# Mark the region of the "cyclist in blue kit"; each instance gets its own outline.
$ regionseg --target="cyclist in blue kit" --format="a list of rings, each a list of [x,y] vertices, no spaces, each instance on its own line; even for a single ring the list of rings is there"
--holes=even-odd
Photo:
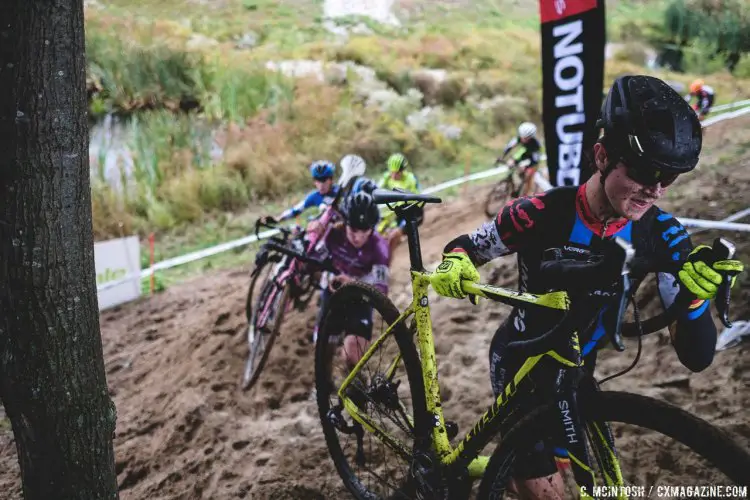
[[[566,259],[582,259],[606,253],[610,238],[619,237],[631,242],[638,256],[659,262],[658,285],[660,298],[665,308],[671,307],[680,292],[689,293],[693,300],[670,327],[671,341],[682,364],[692,371],[700,371],[712,364],[716,342],[716,330],[709,309],[709,300],[714,298],[725,274],[742,272],[743,264],[736,260],[718,260],[705,244],[694,248],[686,230],[673,216],[653,205],[679,176],[695,169],[702,146],[701,124],[688,103],[666,83],[654,77],[637,75],[618,78],[609,91],[598,124],[605,131],[592,150],[594,174],[584,185],[555,188],[543,194],[516,199],[504,207],[494,220],[486,223],[471,233],[455,237],[444,247],[443,262],[431,278],[431,284],[440,295],[461,298],[465,296],[461,286],[461,280],[479,281],[477,267],[497,257],[514,253],[518,255],[520,290],[535,293],[547,292],[540,268],[545,249],[559,248]],[[506,357],[505,346],[512,341],[532,338],[550,329],[558,319],[555,315],[540,310],[528,315],[525,308],[517,306],[495,333],[490,348],[490,379],[496,396],[505,389],[506,375],[515,373],[525,360]],[[553,449],[541,441],[527,453],[517,456],[514,473],[515,488],[522,498],[563,498],[562,480],[556,470]],[[594,370],[597,349],[608,331],[614,328],[613,319],[602,310],[592,310],[598,319],[586,330],[579,332],[585,369]],[[619,269],[614,269],[611,276],[597,276],[592,279],[616,281]],[[571,287],[596,285],[592,283],[570,283]]]

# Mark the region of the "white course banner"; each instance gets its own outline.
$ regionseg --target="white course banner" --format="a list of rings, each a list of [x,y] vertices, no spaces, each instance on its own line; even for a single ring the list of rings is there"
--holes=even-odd
[[[95,264],[99,311],[139,298],[141,292],[140,281],[140,246],[138,236],[129,237],[110,240],[95,243]],[[115,286],[102,287],[109,283]]]

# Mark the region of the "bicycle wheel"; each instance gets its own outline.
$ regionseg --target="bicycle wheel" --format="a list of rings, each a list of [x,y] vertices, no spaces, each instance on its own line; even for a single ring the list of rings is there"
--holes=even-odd
[[[750,453],[735,442],[735,438],[705,421],[681,409],[662,401],[639,395],[621,392],[596,392],[579,399],[582,419],[587,423],[587,446],[591,451],[594,470],[600,474],[598,447],[593,445],[589,428],[593,422],[609,422],[616,439],[617,455],[625,484],[635,487],[665,486],[676,485],[731,485],[746,486],[750,477],[747,472],[750,468]],[[560,412],[555,404],[539,407],[520,420],[507,433],[492,455],[480,486],[478,498],[495,500],[503,497],[513,472],[514,461],[519,450],[528,450],[545,435],[545,431],[559,424]],[[578,488],[574,487],[567,492],[578,499]],[[660,498],[669,498],[669,491],[659,491]],[[597,477],[597,484],[606,484],[602,477]]]
[[[411,472],[415,444],[422,446],[429,442],[425,400],[420,363],[411,335],[403,323],[397,324],[391,333],[367,361],[346,390],[347,395],[356,405],[359,411],[381,431],[377,435],[352,418],[337,395],[339,388],[350,371],[351,362],[346,362],[345,334],[354,330],[363,317],[363,308],[372,308],[372,341],[377,340],[400,315],[390,300],[371,286],[360,283],[351,283],[344,286],[331,296],[316,345],[315,364],[316,398],[325,439],[333,462],[347,489],[358,499],[399,499],[414,498],[415,487]]]
[[[246,302],[246,315],[248,319],[248,329],[247,333],[248,345],[248,355],[241,383],[241,389],[246,390],[255,384],[267,360],[283,320],[289,298],[289,286],[285,284],[281,287],[275,282],[276,272],[276,265],[264,265],[251,281]],[[256,287],[259,292],[255,295]]]
[[[489,193],[485,202],[485,213],[488,218],[492,219],[496,217],[498,213],[510,199],[514,190],[512,175],[508,175],[506,178],[498,182]]]

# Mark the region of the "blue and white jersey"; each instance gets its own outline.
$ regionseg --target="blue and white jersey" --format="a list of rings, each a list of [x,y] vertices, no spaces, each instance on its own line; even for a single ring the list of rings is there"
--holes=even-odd
[[[283,212],[280,219],[285,220],[299,215],[309,208],[317,207],[319,208],[331,205],[335,199],[339,189],[339,185],[333,185],[331,191],[325,194],[321,194],[316,190],[312,191],[301,201],[297,204]]]

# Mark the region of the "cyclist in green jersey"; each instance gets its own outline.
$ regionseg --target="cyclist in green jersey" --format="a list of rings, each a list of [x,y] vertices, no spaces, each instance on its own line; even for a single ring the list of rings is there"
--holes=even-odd
[[[410,164],[406,157],[402,153],[397,153],[390,156],[387,161],[387,171],[380,180],[378,187],[385,189],[399,189],[409,191],[415,193],[419,193],[420,189],[419,183],[415,175],[409,170]],[[403,219],[396,219],[393,227],[387,230],[385,236],[388,242],[391,260],[395,250],[399,245],[405,234],[405,229],[406,221]],[[422,215],[417,223],[422,224]]]

